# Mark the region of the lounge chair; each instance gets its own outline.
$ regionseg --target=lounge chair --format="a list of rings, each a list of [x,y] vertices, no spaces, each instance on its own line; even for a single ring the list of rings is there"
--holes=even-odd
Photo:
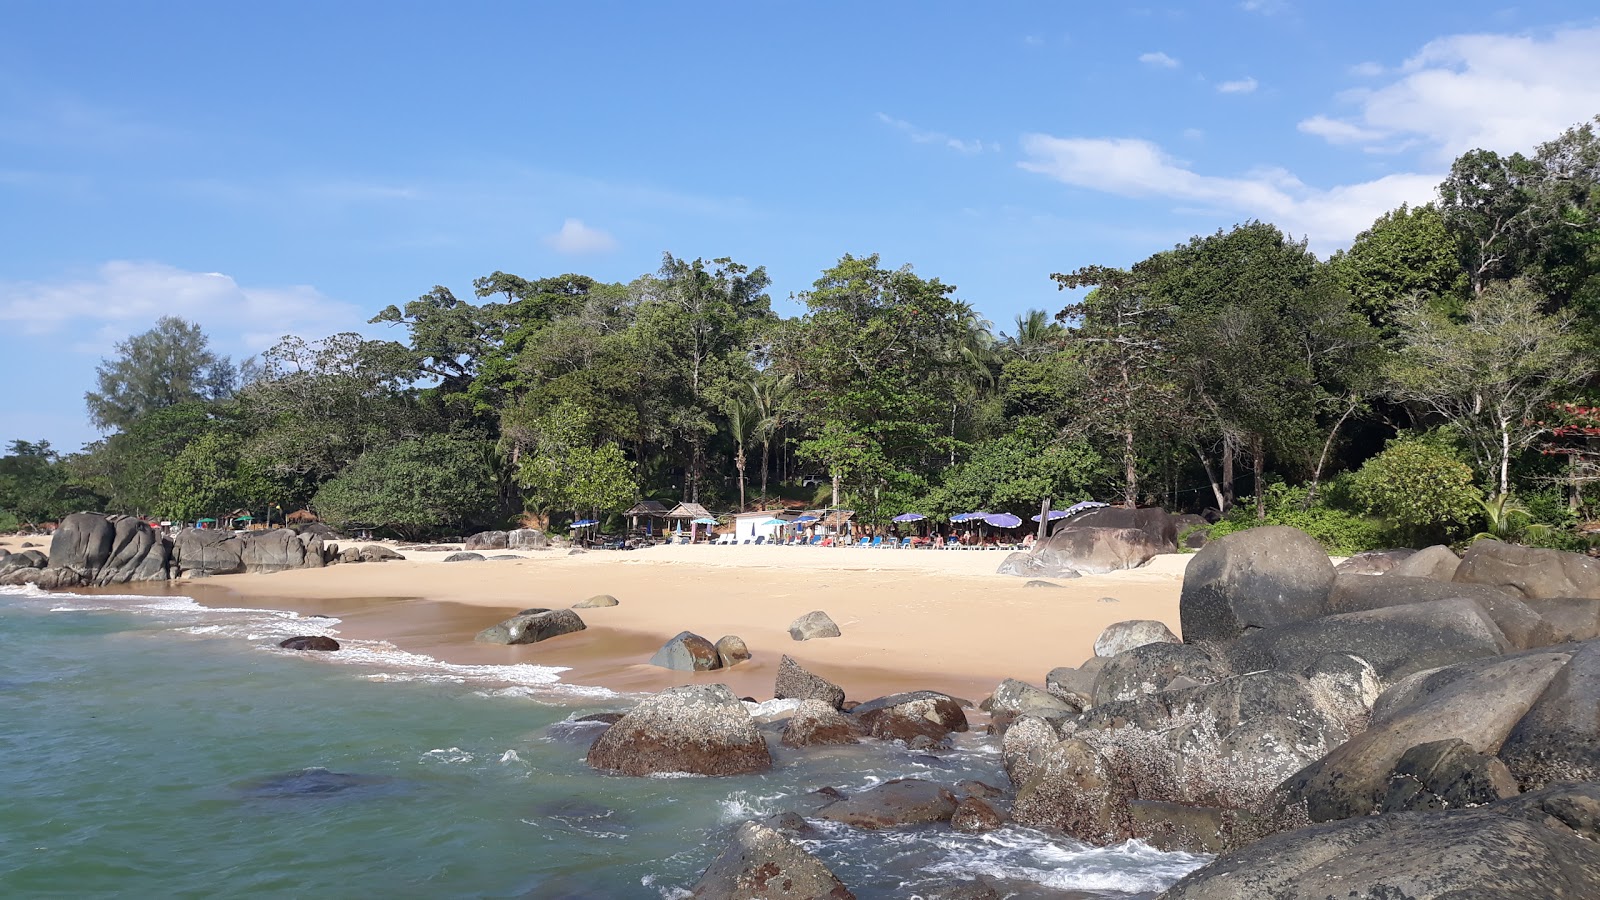
[[[753,543],[756,545],[760,545],[764,544],[766,539],[765,536],[758,536]]]
[[[873,538],[870,544],[870,548],[880,548],[883,544],[883,535],[878,535]]]

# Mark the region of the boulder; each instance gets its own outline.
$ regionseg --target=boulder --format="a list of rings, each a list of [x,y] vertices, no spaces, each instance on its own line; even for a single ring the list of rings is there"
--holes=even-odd
[[[1152,643],[1182,643],[1164,623],[1154,620],[1131,620],[1112,624],[1102,631],[1093,646],[1096,657],[1114,657],[1127,650]]]
[[[1508,544],[1492,539],[1480,539],[1469,547],[1454,575],[1456,582],[1491,585],[1514,593],[1524,598],[1578,597],[1600,597],[1600,560],[1580,554]]]
[[[722,667],[716,647],[708,639],[685,630],[669,640],[650,659],[649,664],[678,671],[708,671]]]
[[[1058,532],[1073,528],[1093,528],[1130,529],[1142,531],[1149,542],[1158,547],[1160,553],[1176,551],[1180,527],[1180,519],[1191,522],[1187,517],[1173,517],[1163,509],[1154,507],[1133,509],[1115,506],[1107,506],[1080,512],[1056,524],[1053,531]]]
[[[245,572],[242,556],[243,543],[230,533],[212,529],[185,528],[178,533],[173,542],[172,561],[180,576],[196,578]]]
[[[516,529],[508,533],[507,548],[515,550],[547,550],[549,545],[547,537],[543,531],[536,529]]]
[[[774,699],[814,699],[824,701],[836,709],[843,707],[845,692],[838,686],[808,671],[791,657],[786,654],[781,656],[774,686]]]
[[[340,645],[334,638],[323,636],[298,636],[286,639],[280,642],[278,646],[284,649],[302,651],[321,651],[328,652],[340,650]]]
[[[1428,578],[1439,581],[1453,581],[1461,560],[1449,547],[1442,545],[1434,545],[1418,551],[1390,570],[1387,574],[1408,577]]]
[[[821,638],[829,638],[842,636],[839,628],[825,612],[818,610],[803,615],[793,621],[789,627],[791,638],[796,641],[803,641]]]
[[[1523,898],[1600,897],[1600,851],[1596,847],[1600,784],[1565,784],[1480,807],[1428,813],[1412,812],[1366,817],[1286,832],[1218,858],[1182,879],[1161,896],[1161,900],[1237,900],[1241,898],[1272,898],[1276,900],[1324,900],[1332,897],[1380,900],[1519,900]]]
[[[756,822],[746,822],[737,828],[727,848],[705,871],[690,891],[690,896],[702,900],[836,900],[853,900],[854,896],[825,865],[777,831]]]
[[[726,668],[751,659],[752,655],[743,639],[735,635],[726,635],[719,639],[714,645],[722,668]]]
[[[1517,795],[1519,790],[1515,779],[1502,761],[1494,756],[1477,752],[1458,738],[1415,745],[1402,755],[1389,778],[1387,788],[1377,812],[1399,812],[1419,810],[1436,810],[1480,806]]]
[[[1113,774],[1107,761],[1095,747],[1079,739],[1070,738],[1044,748],[1017,772],[1025,779],[1019,784],[1012,810],[1013,821],[1025,826],[1056,829],[1080,840],[1100,845],[1121,839],[1124,832],[1117,821],[1112,790]]]
[[[1001,737],[1001,757],[1003,768],[1013,785],[1020,786],[1030,779],[1043,758],[1043,754],[1063,739],[1056,723],[1036,716],[1023,716],[1014,720]]]
[[[813,746],[848,744],[856,744],[866,731],[854,719],[838,710],[827,701],[815,699],[807,699],[802,701],[786,724],[781,737],[781,743],[785,746],[797,748]]]
[[[1045,539],[1034,546],[1031,552],[1035,557],[1052,562],[1055,567],[1072,570],[1081,574],[1100,574],[1134,568],[1142,565],[1158,554],[1173,548],[1176,544],[1162,543],[1152,538],[1144,531],[1136,528],[1092,527],[1075,523],[1069,527],[1058,527]]]
[[[1528,711],[1517,723],[1498,750],[1498,755],[1508,766],[1523,790],[1535,790],[1560,781],[1600,781],[1600,641],[1591,640],[1578,646],[1565,667],[1556,675]]]
[[[815,816],[866,830],[875,830],[949,821],[956,810],[957,800],[953,793],[940,785],[917,779],[895,779],[828,805],[817,812]]]
[[[404,560],[404,556],[390,548],[376,544],[369,544],[359,549],[359,557],[361,562],[380,562]]]
[[[107,516],[93,513],[74,513],[63,518],[51,539],[50,555],[55,561],[53,567],[66,570],[76,575],[80,584],[91,585],[110,559],[116,534],[115,525]],[[15,564],[19,561],[12,559],[10,563]]]
[[[1317,707],[1344,727],[1350,735],[1365,730],[1375,704],[1383,689],[1382,680],[1372,665],[1364,659],[1353,654],[1341,652],[1330,652],[1320,657],[1302,671]]]
[[[1091,658],[1079,667],[1059,667],[1048,672],[1045,683],[1046,691],[1081,710],[1087,710],[1094,705],[1094,691],[1095,683],[1108,658],[1096,656]]]
[[[449,563],[458,562],[483,561],[487,559],[483,554],[475,552],[465,551],[453,553],[443,558],[442,562]]]
[[[997,574],[1024,577],[1032,579],[1025,586],[1033,587],[1046,586],[1057,586],[1040,578],[1069,579],[1081,577],[1081,573],[1072,568],[1063,558],[1054,553],[1043,554],[1026,551],[1016,551],[1007,555],[996,570]]]
[[[743,774],[768,770],[772,764],[769,750],[744,704],[723,684],[680,686],[646,697],[638,706],[601,734],[587,753],[587,763],[595,768],[633,776],[675,772],[714,776]]]
[[[1463,597],[1473,600],[1490,616],[1515,649],[1531,649],[1556,643],[1556,632],[1537,612],[1508,592],[1486,585],[1447,582],[1426,578],[1393,575],[1385,576],[1339,574],[1328,602],[1328,613],[1346,613]]]
[[[926,900],[1003,900],[1007,895],[1000,892],[988,879],[980,875],[968,880],[947,880],[939,886],[925,889],[920,895]]]
[[[969,726],[962,708],[954,698],[941,693],[930,691],[914,691],[885,696],[862,703],[851,711],[851,715],[875,738],[911,742],[920,736],[936,741],[944,740],[951,732],[966,732]]]
[[[578,615],[570,610],[546,610],[538,612],[521,613],[480,632],[475,638],[477,642],[511,645],[536,643],[558,636],[587,629],[586,625]]]
[[[477,533],[467,537],[463,544],[463,550],[470,551],[493,550],[504,550],[510,548],[510,538],[507,531],[492,530]]]
[[[1300,622],[1321,616],[1336,574],[1325,549],[1305,533],[1289,527],[1264,526],[1230,534],[1213,541],[1199,551],[1186,569],[1180,599],[1180,625],[1185,643],[1234,641],[1245,631]]]
[[[1177,536],[1178,550],[1197,550],[1205,546],[1209,541],[1209,527],[1212,523],[1203,516],[1195,514],[1183,514],[1171,517]]]
[[[1080,712],[1080,708],[1030,684],[1014,679],[1007,679],[998,686],[993,695],[982,707],[985,711],[1012,716],[1031,715],[1049,719],[1065,719],[1076,715]]]
[[[594,608],[613,607],[619,605],[619,601],[613,596],[606,594],[602,594],[593,596],[573,604],[572,608],[577,609]]]
[[[362,556],[360,548],[351,546],[340,549],[336,548],[337,552],[335,558],[335,562],[339,564],[350,564],[363,562]]]
[[[958,803],[951,817],[951,826],[956,831],[973,834],[985,833],[999,829],[1004,825],[1004,817],[990,804],[981,798],[969,797]]]
[[[1200,684],[1209,684],[1222,680],[1231,674],[1226,664],[1201,648],[1186,644],[1150,643],[1130,649],[1108,660],[1101,669],[1094,685],[1094,704],[1098,705],[1113,701],[1130,700],[1149,694],[1164,691],[1176,677],[1184,676]]]
[[[1600,636],[1600,599],[1588,598],[1536,598],[1525,601],[1527,606],[1537,614],[1551,627],[1554,641],[1559,643],[1587,641]]]
[[[1248,814],[1238,810],[1199,805],[1150,800],[1129,800],[1128,805],[1129,828],[1141,840],[1162,851],[1215,854],[1229,849],[1232,833],[1239,828],[1241,819],[1248,818]]]
[[[1399,564],[1417,552],[1409,549],[1391,549],[1362,551],[1349,557],[1335,567],[1336,573],[1345,574],[1378,575],[1388,574]]]
[[[273,573],[307,567],[307,545],[301,541],[301,535],[287,528],[270,531],[248,533],[242,539],[241,560],[248,573]],[[320,540],[315,557],[319,568],[321,564]]]
[[[1404,753],[1420,744],[1456,739],[1477,753],[1494,753],[1567,662],[1569,653],[1527,653],[1482,664],[1432,690],[1412,690],[1413,701],[1399,708],[1376,712],[1368,729],[1288,778],[1278,789],[1280,800],[1287,805],[1304,804],[1310,819],[1321,822],[1371,814],[1379,805],[1387,792],[1389,779]]]

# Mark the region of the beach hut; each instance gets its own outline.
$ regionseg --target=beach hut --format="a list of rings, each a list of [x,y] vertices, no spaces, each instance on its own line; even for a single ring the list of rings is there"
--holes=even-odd
[[[680,532],[682,524],[686,521],[691,525],[690,532],[692,541],[697,530],[697,519],[714,519],[710,512],[703,506],[697,503],[685,501],[680,503],[667,513],[666,518],[676,521]]]
[[[737,543],[752,542],[759,537],[765,539],[763,543],[770,543],[780,536],[788,534],[785,530],[796,516],[770,510],[762,510],[737,513],[733,516],[734,532]]]
[[[629,519],[631,532],[637,532],[641,530],[640,520],[643,520],[643,531],[649,535],[666,533],[670,509],[667,505],[655,500],[642,500],[624,513]]]

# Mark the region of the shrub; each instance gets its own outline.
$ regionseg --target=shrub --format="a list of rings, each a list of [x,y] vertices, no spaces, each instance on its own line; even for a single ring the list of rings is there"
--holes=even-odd
[[[1464,535],[1472,522],[1481,516],[1483,495],[1474,482],[1473,469],[1437,442],[1397,437],[1383,451],[1366,462],[1356,474],[1351,491],[1367,511],[1386,520],[1397,538],[1406,543],[1448,543]]]
[[[1346,555],[1387,546],[1386,529],[1382,523],[1365,516],[1336,507],[1320,498],[1307,509],[1302,509],[1307,489],[1278,483],[1267,486],[1264,497],[1265,519],[1257,518],[1253,500],[1235,507],[1225,519],[1211,527],[1209,534],[1214,539],[1230,533],[1264,525],[1277,525],[1297,528],[1315,539],[1332,555]]]

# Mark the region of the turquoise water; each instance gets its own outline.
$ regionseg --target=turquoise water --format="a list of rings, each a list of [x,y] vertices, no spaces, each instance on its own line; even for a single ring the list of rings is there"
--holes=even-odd
[[[808,810],[806,793],[827,784],[850,792],[893,777],[922,777],[951,783],[971,776],[1004,785],[992,740],[965,735],[961,750],[935,758],[883,745],[801,756],[779,749],[777,769],[763,775],[723,779],[605,777],[585,767],[581,758],[595,731],[568,721],[586,712],[626,708],[627,698],[560,684],[557,671],[538,667],[457,667],[358,641],[336,655],[295,654],[274,649],[284,635],[337,632],[337,621],[255,610],[206,610],[181,597],[81,597],[0,587],[0,888],[4,897],[682,897],[718,851],[733,823],[783,809]],[[1160,890],[1204,859],[1156,852],[1138,844],[1096,850],[1018,827],[975,838],[940,828],[872,834],[830,825],[808,844],[861,898],[914,896],[928,886],[982,872],[1021,897],[1134,896]]]

